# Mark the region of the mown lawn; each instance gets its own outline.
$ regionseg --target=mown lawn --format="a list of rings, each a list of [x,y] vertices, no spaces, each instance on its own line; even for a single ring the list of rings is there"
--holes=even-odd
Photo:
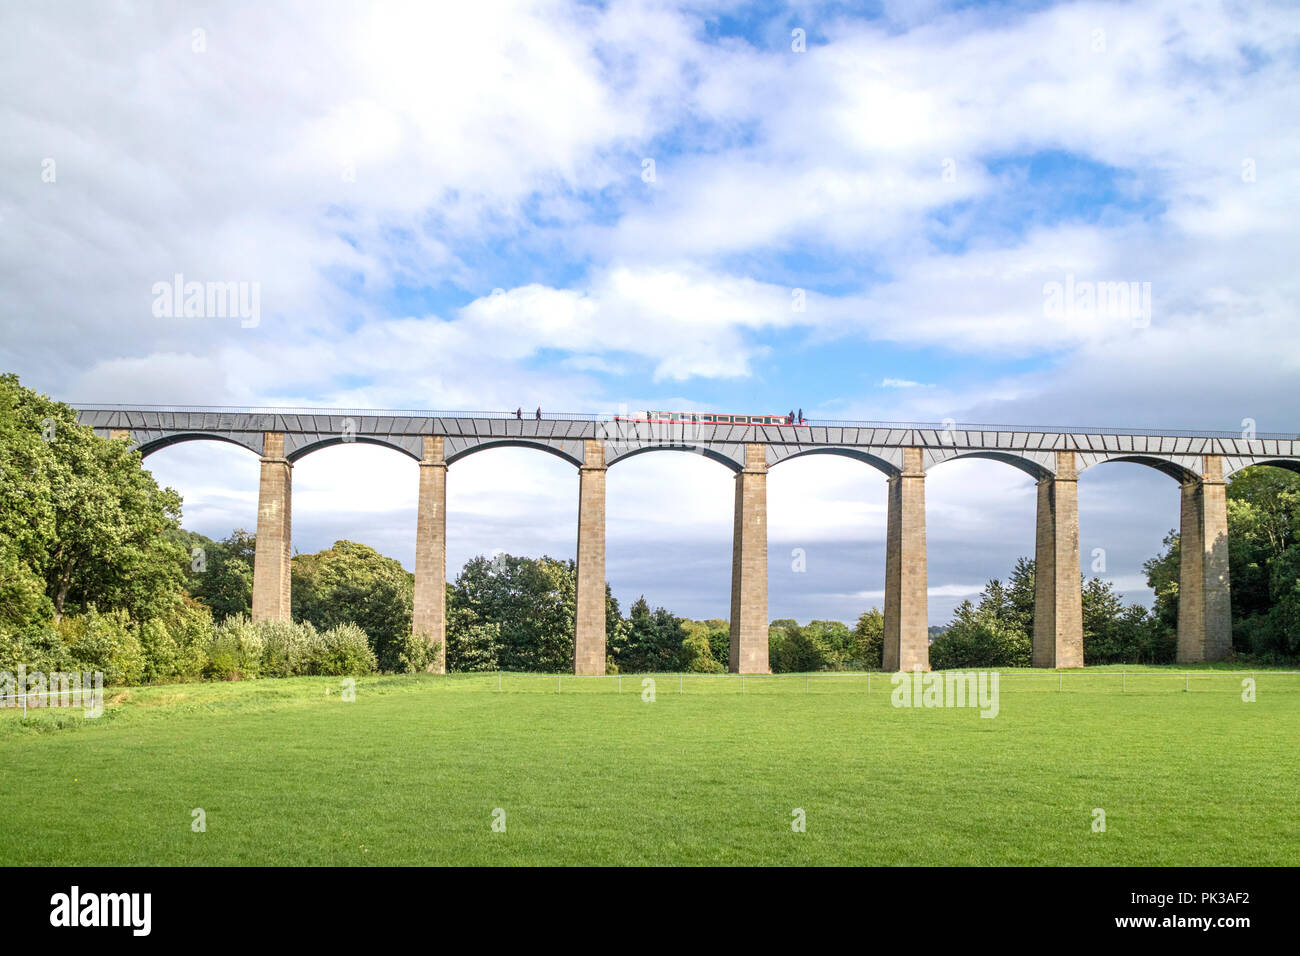
[[[1196,668],[1185,683],[1181,670],[1099,668],[1082,673],[1002,672],[998,717],[981,719],[978,710],[891,707],[889,675],[865,677],[750,677],[697,678],[657,677],[655,702],[642,701],[640,679],[576,679],[518,675],[497,675],[360,679],[354,703],[339,699],[339,679],[312,678],[109,691],[105,716],[86,721],[73,712],[0,712],[0,864],[910,864],[1293,865],[1300,861],[1300,677],[1257,671],[1257,702],[1242,702],[1243,672]],[[1105,809],[1106,832],[1093,833],[1093,808]],[[206,813],[206,832],[192,832],[193,809]],[[806,833],[792,831],[793,810],[806,813]],[[505,832],[491,827],[497,809],[505,812]]]

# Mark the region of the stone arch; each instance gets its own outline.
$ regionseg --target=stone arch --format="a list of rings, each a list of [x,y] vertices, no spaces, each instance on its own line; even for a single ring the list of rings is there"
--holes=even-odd
[[[398,452],[412,458],[418,462],[422,456],[411,448],[395,442],[380,438],[358,434],[346,440],[341,436],[333,436],[315,441],[301,447],[293,449],[285,456],[289,461],[295,463],[310,454],[327,447],[342,444],[368,444],[384,447]],[[416,440],[422,442],[422,438],[416,435]]]
[[[997,461],[1011,466],[1025,473],[1036,481],[1054,477],[1054,472],[1042,464],[1020,455],[1005,452],[991,451],[971,451],[952,454],[941,458],[936,456],[927,463],[926,470],[947,462],[965,459],[979,459]],[[933,453],[927,448],[927,458]]]
[[[158,438],[148,439],[137,444],[136,450],[140,452],[142,459],[160,450],[179,444],[195,441],[217,441],[235,445],[260,457],[262,453],[261,445],[262,435],[258,433],[246,439],[212,432],[184,432],[172,434],[166,434]]]
[[[1108,456],[1091,460],[1083,454],[1079,454],[1080,463],[1078,469],[1079,473],[1097,464],[1112,462],[1130,462],[1150,467],[1170,477],[1180,484],[1193,480],[1199,480],[1200,476],[1195,470],[1177,462],[1169,459],[1145,455],[1126,455]]]
[[[454,437],[448,436],[447,442],[448,452],[445,459],[448,465],[477,452],[493,448],[510,447],[519,447],[539,450],[555,456],[577,467],[581,467],[585,463],[581,455],[556,445],[525,438],[511,437],[478,442],[454,450]],[[576,442],[580,450],[582,442]]]
[[[1272,466],[1300,474],[1300,460],[1287,458],[1268,458],[1270,459],[1242,460],[1238,463],[1234,460],[1233,467],[1224,469],[1224,477],[1226,478],[1248,467],[1263,466]]]
[[[707,445],[671,444],[662,444],[656,443],[616,453],[607,458],[607,466],[611,467],[616,463],[650,452],[669,451],[696,454],[721,464],[733,473],[741,471],[744,464],[737,462],[734,458]],[[741,453],[743,456],[743,445]]]
[[[800,450],[780,457],[769,465],[771,469],[784,462],[803,457],[814,455],[832,455],[849,458],[867,464],[883,473],[887,478],[892,477],[900,473],[900,468],[886,459],[867,451],[853,448],[832,446],[823,448],[817,447]]]

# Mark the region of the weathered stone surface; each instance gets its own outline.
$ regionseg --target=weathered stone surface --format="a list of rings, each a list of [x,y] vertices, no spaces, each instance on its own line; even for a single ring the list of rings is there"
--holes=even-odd
[[[292,465],[284,456],[284,434],[269,432],[264,435],[261,464],[252,603],[253,620],[288,620],[291,616],[291,479]]]
[[[1035,562],[1035,602],[1032,663],[1035,667],[1068,668],[1083,667],[1082,598],[1078,520],[1077,478],[1073,453],[1067,451],[1056,454],[1056,476],[1038,481],[1038,499]]]
[[[606,588],[605,565],[606,533],[606,468],[603,442],[587,439],[584,444],[584,464],[580,469],[578,531],[576,571],[576,602],[574,674],[603,675],[606,670]]]
[[[442,436],[424,436],[423,454],[419,469],[419,494],[417,508],[417,532],[413,605],[413,633],[431,644],[437,644],[440,648],[427,670],[434,673],[446,673],[446,496],[447,466],[444,456],[444,440]]]
[[[889,478],[888,494],[886,572],[884,620],[884,669],[889,670],[929,670],[928,603],[923,454],[922,448],[904,448],[902,473]]]
[[[1177,632],[1177,662],[1184,663],[1221,660],[1231,652],[1231,621],[1226,492],[1221,457],[1206,455],[1200,478],[1182,482],[1178,623]]]
[[[745,446],[745,468],[736,474],[729,668],[732,673],[770,673],[768,647],[768,582],[767,578],[766,445],[759,443],[750,443]]]

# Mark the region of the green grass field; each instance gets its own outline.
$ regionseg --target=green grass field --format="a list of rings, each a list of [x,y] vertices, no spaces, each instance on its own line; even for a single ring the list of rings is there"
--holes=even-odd
[[[978,710],[891,707],[889,675],[865,677],[749,677],[692,678],[658,675],[655,702],[642,702],[640,678],[578,679],[523,675],[489,675],[360,679],[354,703],[339,700],[339,679],[310,678],[109,691],[105,716],[85,721],[78,711],[0,712],[0,864],[907,864],[1292,865],[1300,861],[1300,677],[1258,671],[1256,703],[1242,702],[1242,672],[1196,668],[1185,683],[1181,670],[1100,668],[1061,677],[1040,671],[1002,672],[999,716],[981,719]],[[192,809],[205,810],[207,832],[192,832]],[[1106,832],[1093,833],[1093,808],[1105,809]],[[796,807],[806,811],[806,833],[790,827]],[[505,810],[505,833],[491,828],[496,808]]]

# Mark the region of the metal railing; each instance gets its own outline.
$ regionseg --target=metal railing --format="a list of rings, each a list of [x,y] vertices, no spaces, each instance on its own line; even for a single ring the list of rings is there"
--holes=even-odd
[[[16,693],[0,695],[0,709],[10,707],[17,709],[18,704],[9,702],[21,699],[23,716],[28,714],[28,698],[55,698],[56,702],[48,702],[43,705],[33,705],[35,709],[49,710],[53,709],[62,710],[81,709],[86,710],[99,709],[102,713],[102,691],[70,690],[61,689],[45,691],[30,691],[20,694]],[[87,704],[85,698],[90,698],[91,703]]]
[[[80,411],[145,412],[212,414],[343,416],[459,418],[516,419],[516,412],[461,410],[436,410],[300,407],[206,406],[176,406],[69,403],[75,409]],[[563,412],[555,413],[543,412],[541,420],[574,421],[591,421],[612,420],[614,416],[600,416],[592,414]],[[536,420],[536,410],[524,410],[520,417],[524,420]]]

